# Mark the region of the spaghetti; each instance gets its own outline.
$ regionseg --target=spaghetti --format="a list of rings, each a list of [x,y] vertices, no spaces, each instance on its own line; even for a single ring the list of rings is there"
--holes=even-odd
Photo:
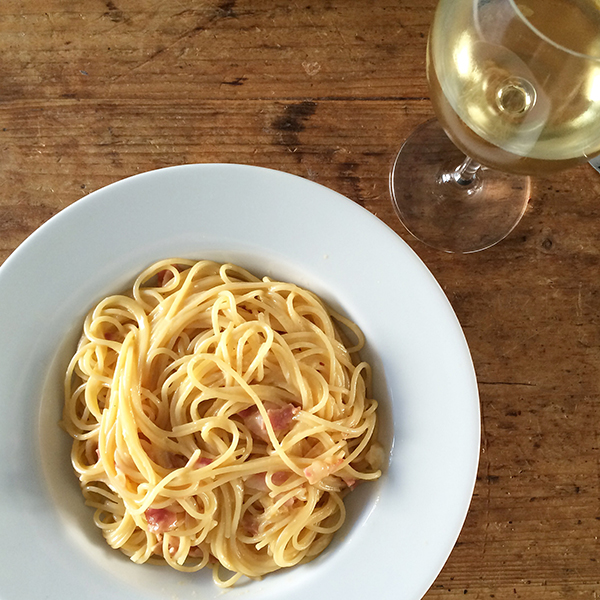
[[[85,318],[83,335],[66,373],[63,426],[73,439],[72,460],[86,503],[95,508],[94,521],[111,547],[121,550],[135,562],[164,561],[179,571],[195,571],[211,564],[215,583],[226,588],[244,575],[253,578],[312,559],[324,550],[345,519],[343,497],[361,481],[379,478],[383,454],[375,438],[377,402],[366,395],[370,373],[368,364],[353,359],[364,342],[359,327],[327,308],[315,295],[295,285],[255,277],[237,265],[172,258],[154,264],[140,274],[129,292],[104,298]],[[340,325],[354,333],[358,343],[347,348]]]

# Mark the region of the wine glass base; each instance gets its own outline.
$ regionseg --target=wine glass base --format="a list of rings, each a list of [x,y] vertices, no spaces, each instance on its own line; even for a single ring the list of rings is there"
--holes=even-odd
[[[527,176],[510,174],[481,167],[471,185],[462,185],[450,176],[465,159],[464,154],[452,143],[436,120],[431,120],[420,126],[406,141],[396,157],[390,177],[390,190],[394,206],[399,218],[408,231],[417,239],[430,246],[447,252],[464,253],[476,252],[490,247],[502,240],[514,229],[524,213],[530,196],[530,182]]]

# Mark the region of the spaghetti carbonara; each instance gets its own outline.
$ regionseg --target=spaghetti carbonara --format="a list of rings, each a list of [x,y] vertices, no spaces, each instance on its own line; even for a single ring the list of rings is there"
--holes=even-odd
[[[164,561],[179,571],[196,571],[210,564],[215,582],[225,588],[244,575],[253,578],[312,559],[326,547],[345,519],[343,496],[362,481],[379,478],[383,451],[375,439],[377,403],[366,394],[371,371],[366,363],[353,360],[364,339],[354,324],[331,311],[313,294],[293,284],[257,278],[238,266],[173,258],[156,263],[140,274],[129,292],[104,298],[86,317],[82,337],[66,373],[63,426],[73,438],[72,459],[86,503],[95,508],[94,521],[111,547],[121,550],[135,562]],[[340,324],[358,340],[351,348],[346,346]]]

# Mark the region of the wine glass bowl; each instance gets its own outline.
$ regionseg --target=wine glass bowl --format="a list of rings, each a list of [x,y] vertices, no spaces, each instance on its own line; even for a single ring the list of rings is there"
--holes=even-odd
[[[439,0],[430,32],[427,53],[427,74],[432,103],[440,126],[432,123],[421,128],[407,140],[396,158],[390,179],[392,197],[398,215],[409,231],[427,244],[448,251],[469,252],[486,248],[503,239],[518,223],[527,206],[530,188],[529,175],[550,173],[577,165],[600,153],[600,12],[595,0],[519,0],[518,4],[513,0]],[[452,153],[454,166],[442,165]],[[452,145],[469,158],[457,155]],[[436,168],[431,164],[433,159],[441,161]]]

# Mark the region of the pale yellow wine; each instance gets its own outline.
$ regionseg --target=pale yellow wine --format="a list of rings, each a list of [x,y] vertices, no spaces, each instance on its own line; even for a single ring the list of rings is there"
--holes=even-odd
[[[452,140],[463,152],[487,166],[513,172],[532,174],[566,168],[600,154],[600,0],[520,0],[515,3],[481,0],[466,7],[451,3],[439,7],[430,35],[428,51],[428,76],[433,103],[438,117]]]

